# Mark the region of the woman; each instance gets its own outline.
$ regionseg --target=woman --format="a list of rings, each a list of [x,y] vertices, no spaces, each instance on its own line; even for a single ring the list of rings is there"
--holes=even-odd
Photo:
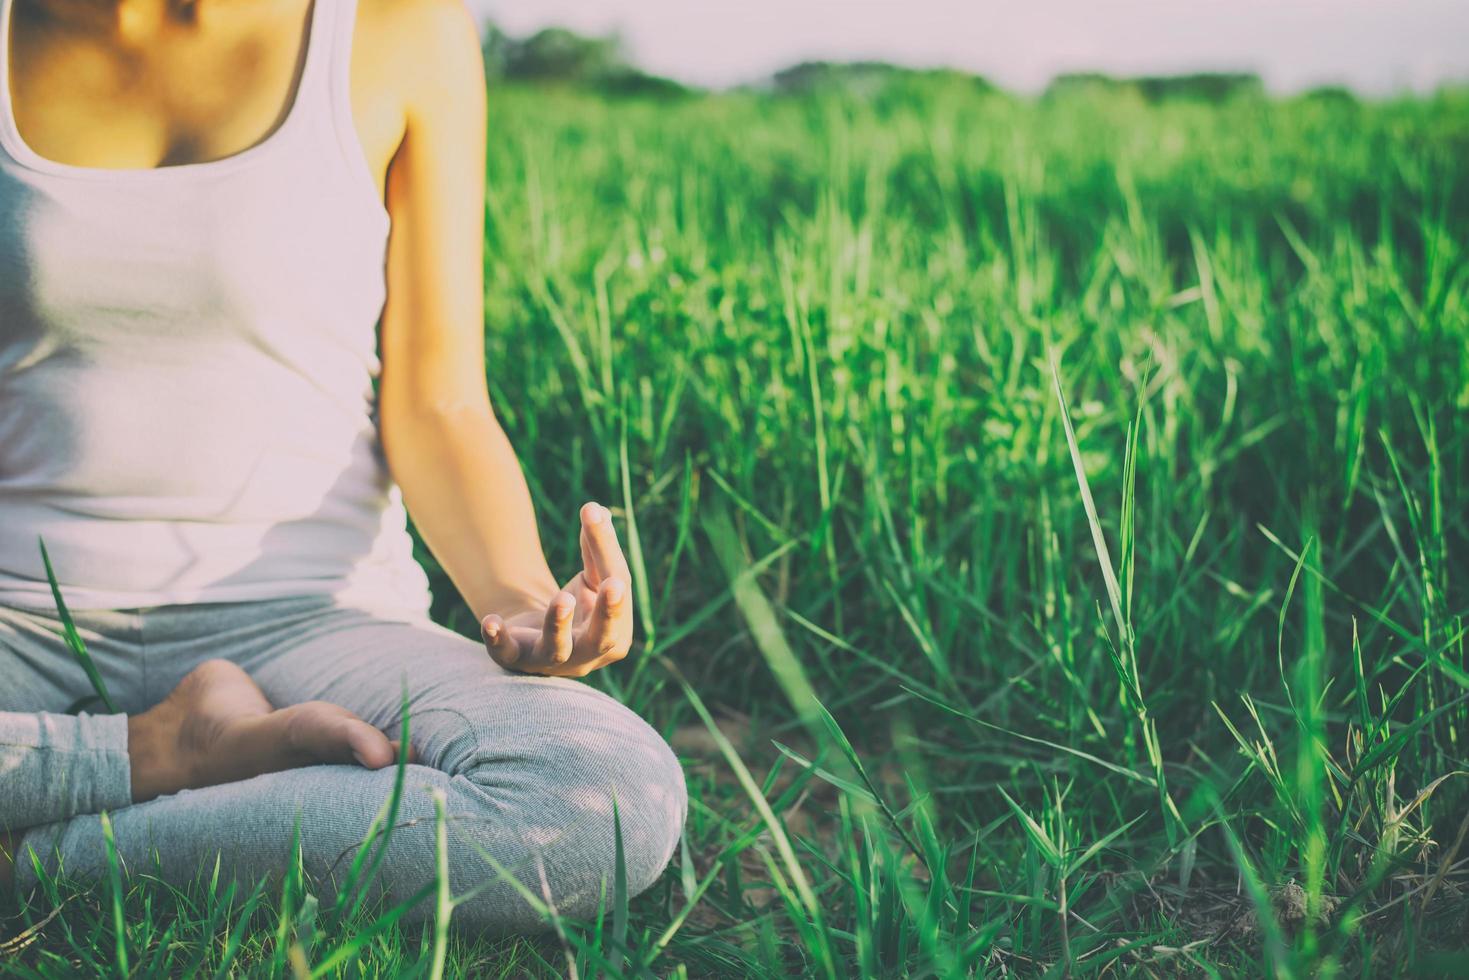
[[[476,28],[457,0],[313,0],[0,0],[0,679],[0,851],[0,877],[27,891],[42,867],[92,875],[106,866],[100,813],[107,810],[122,862],[183,884],[215,864],[246,883],[284,868],[297,824],[306,868],[328,895],[392,789],[403,692],[411,715],[407,788],[378,881],[387,901],[409,898],[433,877],[435,795],[446,801],[452,891],[473,893],[454,920],[497,929],[533,929],[544,921],[508,876],[568,914],[589,914],[613,871],[615,799],[631,888],[646,888],[671,858],[687,804],[681,771],[669,748],[639,717],[575,678],[624,657],[633,634],[630,575],[607,509],[590,501],[579,511],[582,569],[561,588],[545,562],[525,479],[488,402],[483,348],[484,78]],[[412,557],[406,512],[481,623],[482,645],[430,622],[428,580]],[[114,704],[68,715],[91,685],[64,645],[38,538]]]

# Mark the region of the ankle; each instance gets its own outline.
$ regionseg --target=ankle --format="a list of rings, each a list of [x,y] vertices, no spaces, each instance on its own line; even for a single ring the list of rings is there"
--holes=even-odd
[[[138,803],[175,792],[189,785],[188,767],[181,757],[178,736],[179,722],[166,702],[146,712],[128,718],[128,750],[130,763],[132,803]]]

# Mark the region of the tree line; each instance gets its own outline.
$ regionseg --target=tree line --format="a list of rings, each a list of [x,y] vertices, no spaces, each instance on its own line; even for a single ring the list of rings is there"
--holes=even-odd
[[[486,72],[491,79],[571,85],[592,88],[612,94],[678,97],[698,91],[689,85],[642,70],[631,61],[620,36],[586,36],[562,27],[548,27],[523,38],[512,37],[491,22],[486,29],[483,44]],[[880,96],[895,88],[939,84],[968,86],[983,91],[997,90],[985,77],[953,69],[916,69],[873,60],[843,62],[811,60],[782,69],[765,81],[746,86],[788,96],[831,90],[859,96]],[[1096,72],[1060,74],[1047,88],[1046,97],[1087,89],[1134,92],[1145,101],[1186,100],[1221,102],[1235,97],[1263,97],[1264,87],[1258,75],[1246,72],[1202,72],[1174,75],[1113,76]],[[1354,99],[1346,89],[1333,87],[1321,93],[1337,99]]]

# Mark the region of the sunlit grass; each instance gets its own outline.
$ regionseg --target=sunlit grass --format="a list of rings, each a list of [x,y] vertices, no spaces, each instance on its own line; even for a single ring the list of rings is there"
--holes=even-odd
[[[495,404],[526,464],[554,565],[574,563],[562,519],[588,497],[616,502],[641,614],[639,646],[628,662],[591,677],[667,733],[689,763],[690,813],[685,842],[662,881],[632,900],[611,880],[600,919],[501,942],[396,926],[365,901],[315,908],[310,882],[289,877],[248,897],[201,883],[179,894],[141,875],[91,890],[51,881],[0,938],[64,911],[0,953],[18,974],[117,973],[124,956],[133,976],[302,969],[332,975],[1096,975],[1383,975],[1469,971],[1462,935],[1469,881],[1469,671],[1464,648],[1466,413],[1469,409],[1469,96],[1360,106],[1333,100],[1157,104],[1083,91],[1039,104],[938,84],[884,93],[875,102],[741,95],[665,103],[507,89],[492,94],[487,271],[488,375]],[[436,579],[438,618],[474,636],[474,624],[423,551]],[[352,873],[372,875],[366,847]]]

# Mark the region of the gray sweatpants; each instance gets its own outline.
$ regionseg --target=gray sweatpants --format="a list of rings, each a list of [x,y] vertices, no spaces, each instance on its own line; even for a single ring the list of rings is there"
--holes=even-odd
[[[320,595],[275,600],[162,606],[116,611],[73,611],[73,619],[120,712],[137,713],[159,702],[196,664],[215,657],[233,661],[249,673],[276,707],[318,699],[339,704],[396,737],[405,678],[416,763],[409,765],[397,824],[373,893],[396,904],[433,879],[435,863],[434,787],[447,795],[449,876],[454,895],[478,891],[454,913],[456,923],[512,932],[543,927],[541,916],[480,855],[485,852],[544,901],[546,891],[561,914],[593,914],[603,888],[611,901],[614,864],[614,796],[621,822],[629,889],[638,892],[651,884],[672,857],[686,812],[686,791],[679,762],[657,733],[626,707],[580,681],[509,673],[492,662],[481,644],[416,615],[359,609]],[[99,812],[108,810],[123,864],[179,884],[210,873],[218,856],[223,878],[246,886],[286,868],[296,825],[305,866],[324,902],[346,872],[371,822],[390,794],[396,770],[320,764],[131,804],[125,714],[63,714],[92,688],[63,641],[55,612],[0,606],[0,829],[19,832],[15,881],[23,893],[36,884],[31,852],[49,869],[96,876],[106,868]],[[432,900],[418,905],[410,921],[432,914]]]

